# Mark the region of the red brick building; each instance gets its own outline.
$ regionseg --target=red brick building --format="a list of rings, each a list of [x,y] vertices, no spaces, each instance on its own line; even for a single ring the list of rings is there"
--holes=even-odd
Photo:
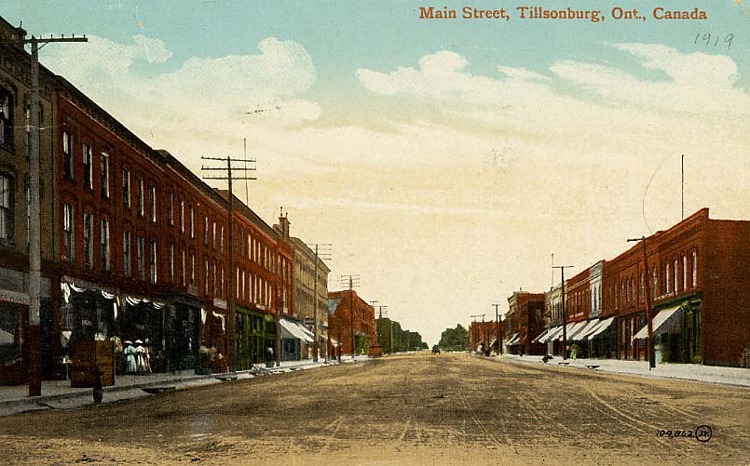
[[[328,318],[329,340],[329,355],[352,355],[352,332],[354,336],[354,352],[358,355],[368,354],[371,345],[377,344],[376,324],[374,308],[368,304],[358,296],[355,290],[329,291],[329,309],[333,309]]]
[[[541,355],[545,354],[546,349],[545,345],[533,341],[545,328],[545,298],[544,293],[532,293],[520,291],[513,293],[508,299],[509,310],[506,316],[506,346],[512,354],[536,354]]]
[[[501,351],[499,343],[501,346],[505,332],[503,323],[494,321],[475,321],[470,323],[469,328],[469,346],[472,351],[481,351],[481,348],[498,353]]]
[[[613,260],[606,263],[603,274],[604,300],[602,315],[616,316],[617,356],[626,359],[645,359],[645,282],[647,278],[653,303],[653,327],[658,359],[665,361],[701,363],[715,365],[738,365],[744,352],[750,345],[750,259],[750,221],[710,220],[708,208],[704,208],[667,230],[658,232],[646,238],[646,247],[648,260],[648,276],[643,271],[643,244],[637,244]]]
[[[42,259],[41,356],[45,378],[57,378],[75,368],[76,361],[92,354],[89,349],[108,344],[113,354],[108,363],[112,373],[132,371],[126,362],[126,340],[148,353],[148,367],[139,364],[138,372],[192,369],[223,371],[233,367],[241,369],[265,360],[269,346],[278,360],[280,319],[294,317],[292,268],[293,255],[287,218],[280,218],[278,227],[272,228],[235,197],[233,252],[235,270],[229,270],[228,200],[225,194],[210,187],[168,152],[154,150],[66,80],[41,67],[41,239]],[[0,190],[0,252],[4,258],[0,270],[0,383],[23,383],[26,378],[26,354],[39,348],[23,348],[22,342],[28,341],[28,273],[26,193],[28,186],[28,137],[26,133],[30,61],[22,43],[25,33],[0,19]],[[237,310],[237,319],[230,319],[229,288]],[[206,368],[204,358],[215,347],[217,355]],[[237,360],[228,360],[235,347]]]

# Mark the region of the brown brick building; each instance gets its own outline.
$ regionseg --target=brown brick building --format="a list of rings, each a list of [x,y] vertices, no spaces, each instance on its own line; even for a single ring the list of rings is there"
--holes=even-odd
[[[520,291],[513,293],[508,299],[509,310],[506,316],[506,345],[512,354],[545,354],[546,348],[542,343],[532,341],[545,329],[545,298],[544,293],[532,293]]]
[[[330,341],[329,350],[329,355],[352,355],[352,332],[354,336],[354,350],[356,355],[369,354],[370,346],[377,344],[376,326],[374,308],[368,304],[358,296],[355,290],[329,292],[329,310],[333,310],[328,316],[328,325]]]
[[[605,262],[603,316],[615,316],[617,335],[617,357],[625,359],[642,359],[646,358],[645,343],[645,280],[648,279],[653,303],[654,335],[658,358],[664,361],[704,363],[714,365],[738,365],[746,348],[750,347],[750,261],[750,222],[709,219],[709,209],[704,208],[667,230],[658,232],[646,238],[648,265],[648,277],[643,271],[643,244],[638,244],[611,261]]]

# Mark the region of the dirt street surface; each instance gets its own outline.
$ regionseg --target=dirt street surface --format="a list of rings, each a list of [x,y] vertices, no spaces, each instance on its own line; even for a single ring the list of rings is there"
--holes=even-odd
[[[394,357],[283,374],[166,393],[142,399],[74,409],[24,413],[0,419],[3,464],[166,464],[200,462],[211,464],[429,464],[660,464],[750,464],[750,389],[617,375],[545,365],[524,364],[460,354],[422,354]]]

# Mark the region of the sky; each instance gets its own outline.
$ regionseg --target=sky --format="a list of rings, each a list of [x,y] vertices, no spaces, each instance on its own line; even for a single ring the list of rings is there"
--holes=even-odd
[[[561,280],[552,265],[571,265],[567,277],[633,247],[625,240],[671,227],[685,217],[706,206],[712,218],[750,219],[750,2],[745,0],[685,1],[606,0],[419,2],[408,0],[166,1],[4,0],[0,15],[34,35],[87,34],[86,44],[51,44],[40,50],[40,62],[75,85],[152,147],[167,150],[200,176],[201,157],[254,157],[257,181],[235,184],[235,194],[271,225],[283,207],[294,235],[309,244],[331,244],[329,290],[346,288],[341,275],[359,276],[357,293],[433,345],[443,330],[507,312],[507,298],[515,291],[545,292]],[[551,10],[600,10],[605,21],[522,19],[517,7],[538,6]],[[703,20],[657,20],[652,10],[694,10],[706,11]],[[506,19],[462,19],[462,8],[505,9]],[[457,9],[457,19],[420,19],[420,8]],[[615,19],[619,12],[636,10],[637,20]]]

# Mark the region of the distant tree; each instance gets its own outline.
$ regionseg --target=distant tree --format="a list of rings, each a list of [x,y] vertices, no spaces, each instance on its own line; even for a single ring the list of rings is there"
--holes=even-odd
[[[442,332],[440,341],[437,345],[442,349],[450,351],[463,351],[467,349],[469,344],[469,334],[468,330],[458,323],[454,330],[449,328]]]

